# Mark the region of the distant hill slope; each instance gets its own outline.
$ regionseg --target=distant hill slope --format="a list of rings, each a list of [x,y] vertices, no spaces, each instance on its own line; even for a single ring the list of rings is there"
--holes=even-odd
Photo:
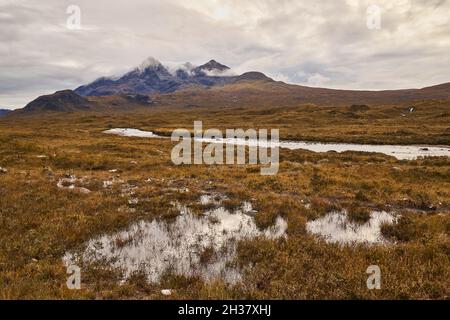
[[[71,90],[65,90],[61,91],[58,91],[53,94],[41,96],[27,104],[21,111],[24,112],[53,111],[66,112],[81,111],[85,111],[90,109],[89,101],[85,98],[77,94]]]
[[[29,114],[33,115],[46,112],[69,112],[92,111],[101,112],[109,110],[131,110],[144,107],[150,107],[154,105],[154,102],[150,96],[138,94],[129,94],[93,97],[83,97],[71,90],[64,90],[62,91],[58,91],[52,94],[41,96],[26,105],[24,108],[12,111],[11,114],[20,115]]]
[[[258,107],[291,106],[310,103],[322,105],[353,105],[412,104],[417,101],[428,100],[450,100],[450,83],[419,89],[373,91],[339,90],[292,85],[281,82],[257,80],[253,75],[258,73],[251,73],[242,80],[220,87],[213,87],[207,90],[195,89],[187,89],[159,96],[158,100],[161,105],[213,107],[248,106]]]

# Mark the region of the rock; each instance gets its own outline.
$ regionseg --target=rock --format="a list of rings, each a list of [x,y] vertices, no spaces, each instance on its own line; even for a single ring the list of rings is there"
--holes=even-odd
[[[103,181],[103,188],[107,188],[112,186],[113,184],[113,182],[111,181]]]
[[[117,211],[121,213],[135,213],[136,211],[136,209],[134,208],[130,208],[126,206],[122,206],[118,208]]]
[[[88,189],[83,187],[75,187],[74,190],[84,194],[88,194],[91,193],[91,190]]]
[[[81,179],[77,179],[75,176],[64,174],[65,177],[58,180],[57,187],[61,189],[74,191],[79,192],[84,194],[88,194],[92,191],[88,189],[83,187],[79,187],[75,186],[75,183]]]
[[[172,293],[170,289],[163,289],[162,291],[161,289],[161,294],[167,296],[171,295]]]
[[[128,204],[133,205],[137,205],[139,203],[139,199],[135,198],[130,199],[128,200]]]
[[[0,167],[0,174],[6,174],[8,171],[6,168]]]
[[[49,167],[45,167],[42,172],[44,174],[49,177],[53,177],[54,175],[54,174],[53,170]]]
[[[420,148],[421,151],[429,151],[429,148],[425,148],[427,147],[423,148]]]

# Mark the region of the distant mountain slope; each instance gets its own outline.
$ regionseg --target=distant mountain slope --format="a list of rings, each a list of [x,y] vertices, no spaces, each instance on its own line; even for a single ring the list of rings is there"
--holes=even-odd
[[[41,96],[31,102],[21,109],[11,111],[11,114],[20,115],[28,114],[33,115],[46,112],[72,112],[89,111],[102,112],[110,110],[133,110],[137,108],[150,107],[154,106],[154,101],[150,96],[138,94],[127,94],[106,96],[90,97],[83,97],[71,90],[65,90],[61,91],[58,91],[52,94]]]
[[[324,105],[353,105],[410,104],[424,100],[450,100],[450,84],[445,84],[419,89],[372,91],[342,90],[309,87],[265,80],[264,75],[252,72],[241,76],[239,81],[220,87],[213,87],[208,90],[188,89],[160,96],[160,103],[164,105],[214,107],[245,106],[263,107],[282,106],[292,106],[310,103]]]
[[[4,116],[12,111],[13,110],[5,109],[0,109],[0,117],[3,116]]]
[[[167,68],[154,58],[149,58],[141,64],[141,65],[117,79],[105,78],[100,78],[89,84],[74,89],[76,93],[83,96],[100,96],[135,93],[140,94],[169,93],[182,89],[194,86],[198,86],[206,88],[218,85],[225,85],[239,81],[241,76],[232,75],[230,68],[213,60],[210,61],[203,65],[194,68],[190,63],[187,63],[171,73]]]
[[[77,94],[71,90],[64,90],[62,91],[58,91],[53,94],[41,96],[26,105],[22,110],[24,112],[51,111],[62,111],[66,112],[75,111],[85,111],[90,109],[89,101],[85,98]]]

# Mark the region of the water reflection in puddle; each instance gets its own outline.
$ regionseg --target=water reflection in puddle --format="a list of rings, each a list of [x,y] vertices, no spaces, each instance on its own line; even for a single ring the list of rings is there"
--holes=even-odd
[[[392,224],[397,220],[393,215],[383,211],[379,212],[375,211],[371,213],[370,220],[362,225],[348,220],[347,212],[332,212],[323,217],[307,223],[306,227],[308,232],[318,235],[324,238],[327,242],[345,244],[359,243],[374,244],[380,244],[388,242],[383,237],[381,233],[381,225],[385,223]]]
[[[221,207],[209,211],[200,216],[194,214],[188,209],[180,210],[180,215],[173,221],[141,221],[132,225],[128,229],[112,235],[106,235],[88,242],[86,250],[78,257],[85,261],[109,261],[112,266],[123,270],[125,280],[134,272],[139,271],[144,272],[149,282],[158,282],[163,274],[168,272],[179,275],[190,276],[198,276],[207,281],[219,278],[232,284],[241,280],[241,271],[232,263],[235,257],[237,241],[262,236],[271,239],[275,239],[286,236],[287,222],[279,216],[276,220],[275,225],[265,230],[259,230],[252,217],[241,210],[230,212]],[[77,257],[69,253],[63,258],[67,265],[70,261],[76,261]]]

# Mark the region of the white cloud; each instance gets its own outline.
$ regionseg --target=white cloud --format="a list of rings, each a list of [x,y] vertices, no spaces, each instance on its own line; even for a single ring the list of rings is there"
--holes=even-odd
[[[329,83],[331,79],[318,73],[317,73],[310,75],[307,79],[307,84],[313,86],[321,86],[325,85]]]

